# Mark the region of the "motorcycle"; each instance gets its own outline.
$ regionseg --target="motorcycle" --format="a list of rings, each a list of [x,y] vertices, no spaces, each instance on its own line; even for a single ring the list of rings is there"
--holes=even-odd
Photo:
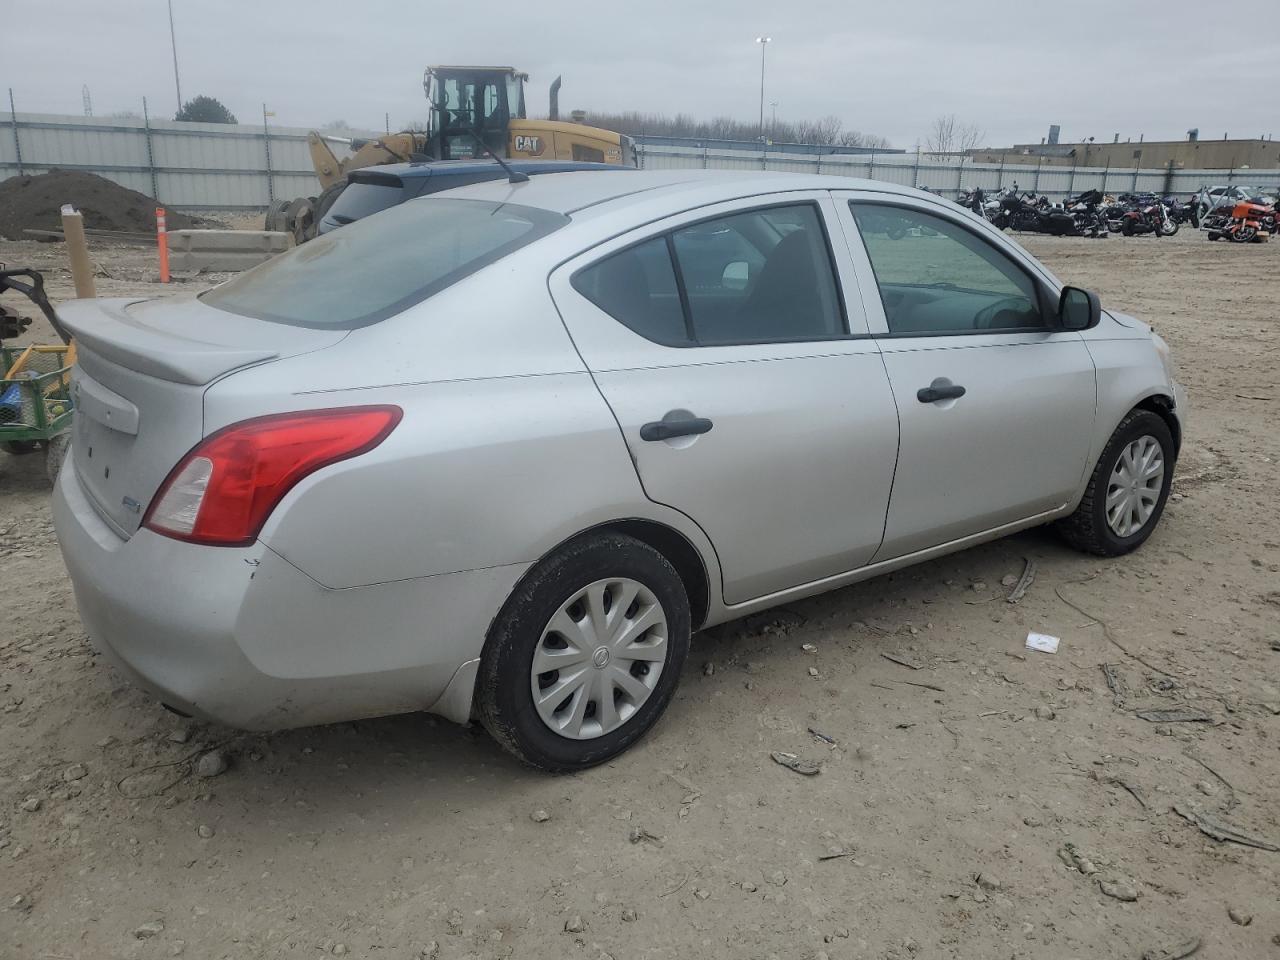
[[[1103,196],[1099,190],[1090,190],[1064,202],[1063,209],[1072,217],[1079,235],[1104,239],[1108,231],[1106,222],[1099,212],[1099,206],[1103,200]]]
[[[1040,198],[1030,193],[1017,194],[1013,189],[1003,191],[1000,197],[999,209],[993,222],[1000,229],[1012,229],[1019,232],[1033,232],[1061,236],[1074,235],[1078,232],[1075,219],[1063,209],[1050,206],[1046,198]]]
[[[1163,202],[1168,210],[1169,216],[1178,224],[1190,223],[1194,229],[1200,226],[1200,217],[1199,208],[1194,198],[1184,202],[1178,200],[1174,197],[1164,197]]]
[[[1239,201],[1229,209],[1219,207],[1210,212],[1202,221],[1209,240],[1226,239],[1236,243],[1263,242],[1275,233],[1277,224],[1276,207],[1248,201]]]
[[[1104,208],[1102,213],[1112,231],[1128,236],[1138,236],[1150,233],[1156,237],[1171,236],[1177,233],[1180,225],[1170,214],[1167,206],[1152,194],[1136,195],[1124,194]]]

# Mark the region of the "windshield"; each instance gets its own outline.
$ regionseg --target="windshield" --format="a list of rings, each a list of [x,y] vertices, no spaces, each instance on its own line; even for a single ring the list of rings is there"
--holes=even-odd
[[[349,329],[371,324],[400,312],[569,222],[564,215],[534,208],[486,201],[427,198],[396,206],[308,242],[206,292],[200,299],[222,310],[267,321],[308,327]]]

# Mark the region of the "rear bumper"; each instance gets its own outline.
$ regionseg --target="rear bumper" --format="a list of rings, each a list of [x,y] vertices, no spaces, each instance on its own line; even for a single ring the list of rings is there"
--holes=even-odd
[[[519,565],[336,590],[324,587],[260,543],[244,548],[213,548],[182,543],[142,529],[126,542],[105,524],[87,498],[70,463],[60,474],[53,502],[54,522],[83,623],[96,646],[140,686],[181,712],[244,729],[277,729],[437,708],[452,719],[465,721],[471,697],[450,684],[460,667],[479,656],[490,621],[527,567]]]

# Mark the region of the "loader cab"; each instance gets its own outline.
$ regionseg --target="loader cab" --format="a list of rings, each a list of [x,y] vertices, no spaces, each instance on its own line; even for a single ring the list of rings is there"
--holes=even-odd
[[[524,86],[527,75],[511,67],[464,67],[435,66],[427,68],[424,78],[424,89],[430,106],[429,153],[435,159],[444,160],[480,158],[486,154],[476,142],[476,132],[488,149],[501,157],[507,154],[509,121],[526,117]]]

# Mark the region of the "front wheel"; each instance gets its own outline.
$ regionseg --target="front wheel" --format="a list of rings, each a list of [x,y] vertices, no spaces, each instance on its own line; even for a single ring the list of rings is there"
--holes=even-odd
[[[1058,530],[1071,545],[1080,550],[1102,556],[1117,556],[1134,550],[1150,536],[1161,517],[1170,489],[1176,457],[1176,449],[1170,429],[1160,416],[1148,410],[1133,410],[1117,426],[1097,463],[1083,497],[1074,513],[1057,524]]]
[[[1178,232],[1180,225],[1177,221],[1171,218],[1167,218],[1160,222],[1159,233],[1164,236],[1173,236]]]
[[[654,725],[672,698],[689,649],[691,627],[688,597],[678,573],[660,552],[631,537],[609,533],[578,539],[538,564],[520,583],[493,623],[482,655],[477,695],[479,719],[501,745],[530,765],[551,772],[573,772],[607,761],[630,747]]]

